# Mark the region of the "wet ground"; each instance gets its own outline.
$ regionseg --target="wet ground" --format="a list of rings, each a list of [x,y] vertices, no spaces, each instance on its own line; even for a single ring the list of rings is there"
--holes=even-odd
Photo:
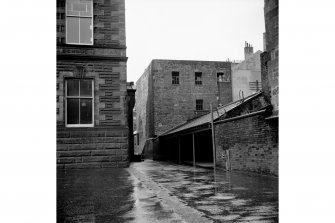
[[[261,176],[256,174],[235,172],[231,173],[223,171],[189,166],[183,166],[162,162],[144,161],[146,162],[134,163],[127,169],[72,170],[67,172],[57,171],[57,222],[170,222],[278,222],[278,178],[269,176]]]

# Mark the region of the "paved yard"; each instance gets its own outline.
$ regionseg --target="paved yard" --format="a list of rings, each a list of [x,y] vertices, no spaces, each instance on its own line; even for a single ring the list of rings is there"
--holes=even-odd
[[[57,212],[58,222],[278,222],[278,178],[248,173],[228,173],[221,170],[213,171],[212,169],[196,168],[161,162],[146,161],[139,163],[133,163],[128,169],[71,170],[66,172],[58,170],[57,179]]]

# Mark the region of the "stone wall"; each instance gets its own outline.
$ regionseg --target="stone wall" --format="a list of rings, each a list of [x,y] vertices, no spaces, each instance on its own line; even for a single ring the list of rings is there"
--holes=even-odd
[[[58,101],[57,103],[59,110],[57,117],[57,126],[65,126],[65,111],[64,107],[65,101],[65,82],[66,78],[77,78],[81,75],[82,78],[92,78],[94,81],[94,121],[95,126],[123,126],[127,125],[125,108],[126,86],[126,62],[114,62],[92,61],[89,62],[77,60],[63,60],[59,59],[57,62],[57,91]],[[78,74],[77,66],[84,68],[83,74]]]
[[[93,128],[75,128],[71,129],[65,128],[57,128],[57,167],[66,169],[71,168],[99,168],[122,167],[126,167],[129,165],[128,150],[128,129],[123,129],[121,128],[117,129],[98,127]]]
[[[267,95],[271,102],[274,108],[274,114],[278,114],[279,110],[279,97],[278,99],[279,93],[279,50],[278,46],[279,42],[279,26],[278,22],[279,18],[278,9],[279,9],[278,0],[264,0],[264,11],[265,23],[266,35],[266,49],[268,55],[263,57],[264,61],[262,61],[262,69],[267,71],[262,73],[263,76],[262,79],[268,79],[263,83],[263,88],[268,91],[264,91]],[[268,86],[264,85],[268,84]]]
[[[217,155],[217,165],[225,167],[226,158],[224,154],[226,154],[225,150],[229,150],[230,155],[231,169],[236,170],[250,171],[254,172],[270,174],[278,176],[278,122],[272,121],[266,121],[264,115],[259,115],[219,124],[215,128],[216,133]]]
[[[93,31],[94,47],[111,47],[126,46],[125,21],[125,0],[93,0]],[[57,43],[60,45],[65,45],[65,32],[66,28],[65,15],[66,17],[65,8],[65,0],[57,0]],[[105,49],[99,49],[103,51]]]
[[[196,99],[203,99],[203,109],[209,112],[211,102],[214,108],[218,105],[217,96],[219,96],[217,77],[217,72],[224,72],[227,78],[225,82],[220,83],[221,103],[225,104],[231,102],[232,98],[231,81],[231,63],[227,62],[193,61],[173,60],[153,60],[152,63],[153,88],[154,100],[154,125],[155,135],[160,135],[171,128],[176,126],[195,116],[196,104]],[[179,71],[179,84],[176,85],[172,84],[172,71]],[[202,72],[202,85],[195,85],[195,72]]]
[[[65,38],[65,28],[61,29],[58,26],[65,26],[65,6],[64,1],[60,0],[57,3],[57,98],[57,167],[62,168],[87,168],[110,167],[125,167],[129,165],[128,148],[128,123],[127,119],[126,82],[127,77],[126,70],[125,21],[125,8],[124,0],[115,0],[111,1],[103,0],[93,0],[93,18],[94,44],[89,46],[85,45],[77,45],[67,44],[60,38]],[[94,80],[94,127],[65,127],[65,80],[68,78],[89,78]]]

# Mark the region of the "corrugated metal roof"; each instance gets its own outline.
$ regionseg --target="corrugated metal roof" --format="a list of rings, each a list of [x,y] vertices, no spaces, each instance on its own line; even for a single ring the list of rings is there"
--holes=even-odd
[[[161,136],[165,136],[188,129],[205,124],[211,122],[211,113],[204,115],[194,119],[181,124],[171,129],[160,135]],[[257,92],[243,99],[238,100],[225,105],[218,108],[218,110],[213,112],[213,120],[215,120],[222,116],[225,113],[233,109],[247,101],[257,96],[263,92]]]

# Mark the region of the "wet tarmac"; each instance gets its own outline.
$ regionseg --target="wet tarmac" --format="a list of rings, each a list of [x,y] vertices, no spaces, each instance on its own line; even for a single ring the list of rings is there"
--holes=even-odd
[[[122,169],[74,170],[57,172],[57,222],[170,222],[278,222],[278,178],[269,176],[261,176],[256,174],[235,172],[231,173],[223,171],[189,166],[184,166],[163,162],[146,161],[131,164],[130,168]]]

